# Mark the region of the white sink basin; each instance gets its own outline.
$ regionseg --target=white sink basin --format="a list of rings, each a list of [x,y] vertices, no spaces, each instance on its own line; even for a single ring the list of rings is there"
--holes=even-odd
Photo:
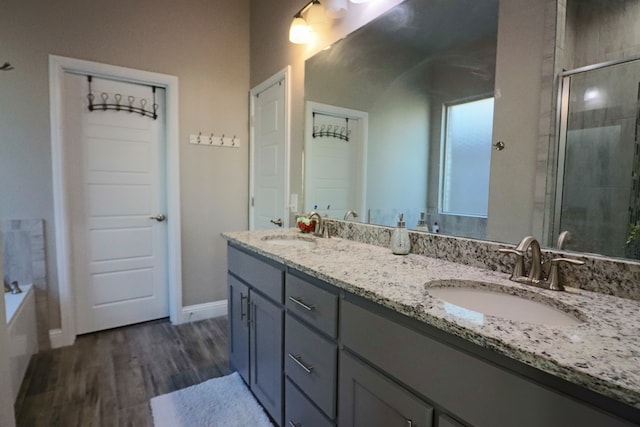
[[[574,313],[566,312],[572,309],[552,299],[545,300],[541,295],[534,293],[528,293],[524,295],[516,295],[509,292],[509,288],[498,285],[481,282],[469,281],[438,281],[425,284],[428,293],[433,297],[443,300],[445,311],[477,322],[484,323],[484,314],[510,320],[521,322],[554,326],[567,326],[582,323]]]
[[[273,245],[288,246],[310,246],[316,244],[316,238],[300,235],[276,235],[274,236],[267,236],[262,238],[262,240],[269,244]]]

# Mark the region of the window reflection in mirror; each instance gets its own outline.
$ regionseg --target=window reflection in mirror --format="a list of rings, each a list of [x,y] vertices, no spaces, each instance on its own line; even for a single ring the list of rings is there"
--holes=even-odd
[[[486,218],[488,210],[489,180],[492,138],[494,98],[490,97],[482,99],[457,103],[443,106],[444,123],[443,146],[442,150],[440,207],[439,212],[446,214]]]

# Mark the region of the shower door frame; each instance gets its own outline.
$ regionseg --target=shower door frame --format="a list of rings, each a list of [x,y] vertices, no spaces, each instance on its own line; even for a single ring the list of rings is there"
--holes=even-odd
[[[562,72],[559,76],[558,89],[558,98],[556,120],[557,125],[556,129],[558,137],[558,152],[556,178],[555,193],[553,212],[552,236],[558,236],[560,233],[561,205],[562,206],[566,152],[569,101],[571,81],[572,76],[584,73],[633,62],[640,61],[640,55],[624,59],[608,61],[590,65]],[[555,241],[551,240],[550,245],[555,245]]]

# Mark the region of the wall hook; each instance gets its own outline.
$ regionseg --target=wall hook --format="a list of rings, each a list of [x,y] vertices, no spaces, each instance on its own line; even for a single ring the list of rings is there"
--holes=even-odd
[[[5,63],[0,66],[0,71],[9,71],[14,69],[14,67],[8,62],[3,62]]]
[[[501,151],[505,149],[505,144],[503,141],[499,141],[492,145],[494,146],[496,151]]]

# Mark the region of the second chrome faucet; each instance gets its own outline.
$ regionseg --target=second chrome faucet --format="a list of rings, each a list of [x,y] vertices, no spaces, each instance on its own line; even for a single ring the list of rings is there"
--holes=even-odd
[[[546,279],[542,278],[543,272],[543,264],[541,250],[539,242],[532,236],[525,236],[514,249],[507,248],[498,250],[503,253],[508,253],[516,255],[516,262],[509,279],[516,282],[530,285],[551,290],[565,290],[561,281],[558,268],[560,262],[564,262],[577,265],[584,265],[583,261],[560,257],[552,259],[550,262],[549,272]],[[528,275],[525,276],[525,258],[530,248],[531,252],[531,261]]]
[[[315,218],[317,219],[315,228],[314,235],[318,237],[330,238],[329,230],[322,217],[315,210],[306,215],[310,220]]]

